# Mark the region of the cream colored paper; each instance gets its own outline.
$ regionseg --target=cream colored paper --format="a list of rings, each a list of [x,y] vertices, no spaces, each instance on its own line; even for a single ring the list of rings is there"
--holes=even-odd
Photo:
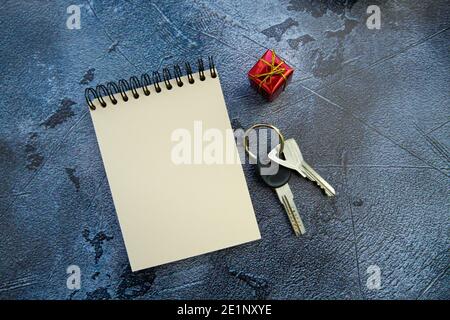
[[[241,164],[175,164],[171,157],[172,149],[177,143],[171,140],[172,131],[181,128],[187,129],[194,135],[194,121],[201,121],[203,129],[217,128],[225,135],[225,130],[231,128],[219,80],[208,76],[205,81],[200,81],[198,75],[194,73],[195,83],[191,84],[183,77],[184,86],[180,87],[172,80],[173,89],[168,91],[161,82],[162,92],[156,93],[152,88],[150,96],[145,96],[139,88],[140,98],[135,100],[128,91],[129,101],[125,103],[117,94],[118,104],[114,105],[105,97],[108,104],[105,109],[95,100],[97,109],[91,112],[96,134],[131,266],[134,271],[190,257],[260,239],[260,235]]]

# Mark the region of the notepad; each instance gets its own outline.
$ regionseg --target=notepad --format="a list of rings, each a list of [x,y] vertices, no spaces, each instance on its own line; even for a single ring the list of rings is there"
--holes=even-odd
[[[194,74],[189,66],[185,75],[181,74],[179,68],[175,69],[175,79],[169,79],[170,71],[164,69],[163,78],[157,73],[153,75],[153,82],[148,75],[140,79],[136,78],[87,90],[88,101],[97,139],[131,267],[135,271],[203,254],[260,239],[260,234],[242,168],[239,162],[207,163],[201,159],[195,163],[179,163],[180,159],[174,161],[174,148],[180,148],[179,133],[188,132],[192,135],[192,157],[199,140],[194,128],[201,125],[203,132],[209,129],[221,132],[225,136],[231,127],[218,75],[215,69],[205,71],[201,69]],[[236,144],[232,146],[237,155]]]

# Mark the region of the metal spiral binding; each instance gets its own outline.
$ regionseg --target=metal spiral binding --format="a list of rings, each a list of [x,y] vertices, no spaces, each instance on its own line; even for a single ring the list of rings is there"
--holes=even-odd
[[[91,110],[95,110],[96,106],[94,105],[93,100],[97,100],[104,109],[108,104],[105,99],[107,96],[113,105],[119,103],[116,97],[118,93],[124,102],[129,101],[128,91],[131,91],[131,96],[135,99],[140,98],[140,89],[145,96],[152,94],[148,87],[153,85],[157,94],[163,91],[159,83],[164,83],[166,90],[172,90],[173,86],[170,80],[175,80],[178,87],[182,87],[184,84],[182,80],[182,71],[180,66],[177,64],[173,66],[174,78],[172,79],[172,75],[169,68],[163,68],[162,75],[157,71],[152,72],[152,77],[147,73],[143,73],[139,79],[137,76],[131,76],[129,80],[121,79],[117,82],[109,82],[105,84],[98,84],[95,88],[90,87],[85,90],[85,96],[87,104]],[[197,64],[200,82],[206,79],[203,59],[199,58]],[[194,85],[195,81],[190,63],[186,61],[185,66],[186,75],[189,83]],[[210,73],[211,78],[216,78],[217,74],[215,64],[212,56],[208,56],[208,60]]]

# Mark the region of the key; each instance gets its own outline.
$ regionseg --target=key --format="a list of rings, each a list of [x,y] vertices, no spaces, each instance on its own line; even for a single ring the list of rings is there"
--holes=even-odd
[[[335,192],[334,188],[319,175],[303,158],[300,149],[298,145],[294,139],[285,139],[284,149],[283,153],[285,160],[278,157],[278,151],[280,147],[279,145],[270,152],[268,156],[270,160],[274,161],[279,164],[285,167],[292,169],[296,171],[302,176],[316,183],[319,187],[323,189],[328,197],[335,196]]]
[[[266,166],[258,162],[258,172],[262,178],[263,181],[269,186],[275,189],[279,199],[286,211],[290,222],[296,236],[300,236],[306,232],[304,225],[298,212],[296,206],[294,202],[294,197],[292,192],[288,184],[291,175],[291,171],[289,169],[279,165],[278,171],[274,174],[270,175],[265,175],[261,173],[261,168],[270,166],[270,161]]]

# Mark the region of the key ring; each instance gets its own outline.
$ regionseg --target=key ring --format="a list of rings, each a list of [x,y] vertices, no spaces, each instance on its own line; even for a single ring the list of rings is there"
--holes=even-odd
[[[244,142],[244,146],[246,151],[249,155],[251,157],[254,159],[258,159],[257,158],[249,149],[249,143],[248,134],[249,134],[251,130],[258,128],[268,128],[274,130],[277,134],[280,140],[280,146],[279,151],[280,155],[283,152],[284,148],[285,139],[280,130],[276,127],[270,124],[259,123],[252,126],[248,129],[246,131],[243,138]]]

